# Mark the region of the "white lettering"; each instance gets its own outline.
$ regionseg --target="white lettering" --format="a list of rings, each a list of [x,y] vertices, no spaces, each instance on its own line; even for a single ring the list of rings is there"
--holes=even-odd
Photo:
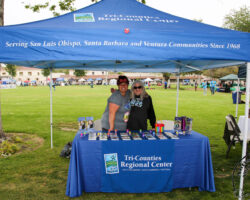
[[[225,48],[225,45],[213,43],[210,43],[210,48]]]
[[[8,40],[5,44],[5,47],[20,47],[27,48],[28,47],[28,43],[26,42],[19,42],[21,41],[17,42],[8,42]]]

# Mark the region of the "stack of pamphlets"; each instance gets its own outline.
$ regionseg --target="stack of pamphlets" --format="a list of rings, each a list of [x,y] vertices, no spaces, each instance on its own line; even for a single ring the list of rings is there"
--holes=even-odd
[[[145,132],[144,135],[148,140],[155,140],[156,138],[150,133],[149,132]]]
[[[96,140],[96,133],[94,132],[90,132],[88,136],[88,140]]]
[[[179,137],[170,132],[164,132],[166,135],[172,139],[179,139]]]
[[[157,137],[160,139],[165,140],[163,139],[168,139],[164,134],[160,133],[156,135],[158,136]]]
[[[131,139],[128,134],[129,133],[122,132],[124,133],[120,133],[120,137],[121,135],[122,140],[131,140]]]
[[[132,136],[133,140],[142,140],[142,139],[138,133],[134,132],[132,132]]]
[[[98,139],[103,140],[107,140],[108,139],[107,134],[108,133],[101,133],[100,136],[100,138]]]
[[[115,133],[110,133],[110,139],[113,140],[119,140],[119,138],[117,134]]]

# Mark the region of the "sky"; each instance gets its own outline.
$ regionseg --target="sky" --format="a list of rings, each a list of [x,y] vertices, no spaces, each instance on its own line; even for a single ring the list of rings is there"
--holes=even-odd
[[[201,19],[203,23],[204,23],[220,27],[222,27],[224,18],[233,9],[238,10],[245,5],[250,7],[250,0],[170,0],[146,0],[146,5],[161,11],[166,12],[170,14],[189,19],[193,20]],[[49,1],[53,2],[56,0],[5,0],[4,23],[6,25],[11,25],[25,23],[45,19],[53,17],[52,13],[46,10],[43,10],[39,13],[34,13],[30,10],[25,9],[24,6],[26,4],[34,5],[38,3]],[[91,4],[91,0],[76,0],[75,8],[79,9],[83,7],[87,6]]]

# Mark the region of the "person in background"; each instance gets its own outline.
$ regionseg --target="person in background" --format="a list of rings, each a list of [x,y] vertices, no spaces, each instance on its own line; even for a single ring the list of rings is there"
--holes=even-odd
[[[146,93],[144,85],[141,81],[136,81],[132,84],[131,91],[130,108],[130,112],[128,121],[127,125],[127,129],[132,130],[147,130],[147,119],[149,119],[151,124],[152,128],[155,128],[156,119],[152,101],[151,97]]]
[[[125,76],[119,76],[117,81],[118,89],[117,91],[116,89],[108,99],[107,105],[105,110],[102,116],[101,123],[102,121],[102,130],[105,131],[111,130],[112,131],[116,129],[117,130],[126,130],[127,126],[126,120],[129,113],[129,109],[130,109],[129,105],[130,95],[130,90],[128,90],[129,81],[127,77]]]
[[[197,91],[198,84],[196,80],[195,85],[195,91]]]
[[[165,80],[164,84],[164,88],[167,89],[167,81]]]
[[[216,82],[214,79],[210,82],[210,85],[211,95],[214,95],[215,92]]]
[[[207,95],[207,82],[205,80],[203,83],[202,81],[203,94],[206,95]]]

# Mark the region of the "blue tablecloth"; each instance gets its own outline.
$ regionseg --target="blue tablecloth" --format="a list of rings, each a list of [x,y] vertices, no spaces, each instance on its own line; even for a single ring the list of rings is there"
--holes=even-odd
[[[208,138],[196,132],[192,131],[192,135],[180,136],[179,140],[168,139],[168,140],[110,141],[88,141],[86,137],[80,137],[79,132],[75,137],[73,142],[66,191],[66,195],[72,197],[81,196],[83,191],[88,192],[145,193],[154,192],[167,192],[177,188],[198,187],[200,191],[207,191],[214,192],[215,190],[213,171],[209,142]]]

